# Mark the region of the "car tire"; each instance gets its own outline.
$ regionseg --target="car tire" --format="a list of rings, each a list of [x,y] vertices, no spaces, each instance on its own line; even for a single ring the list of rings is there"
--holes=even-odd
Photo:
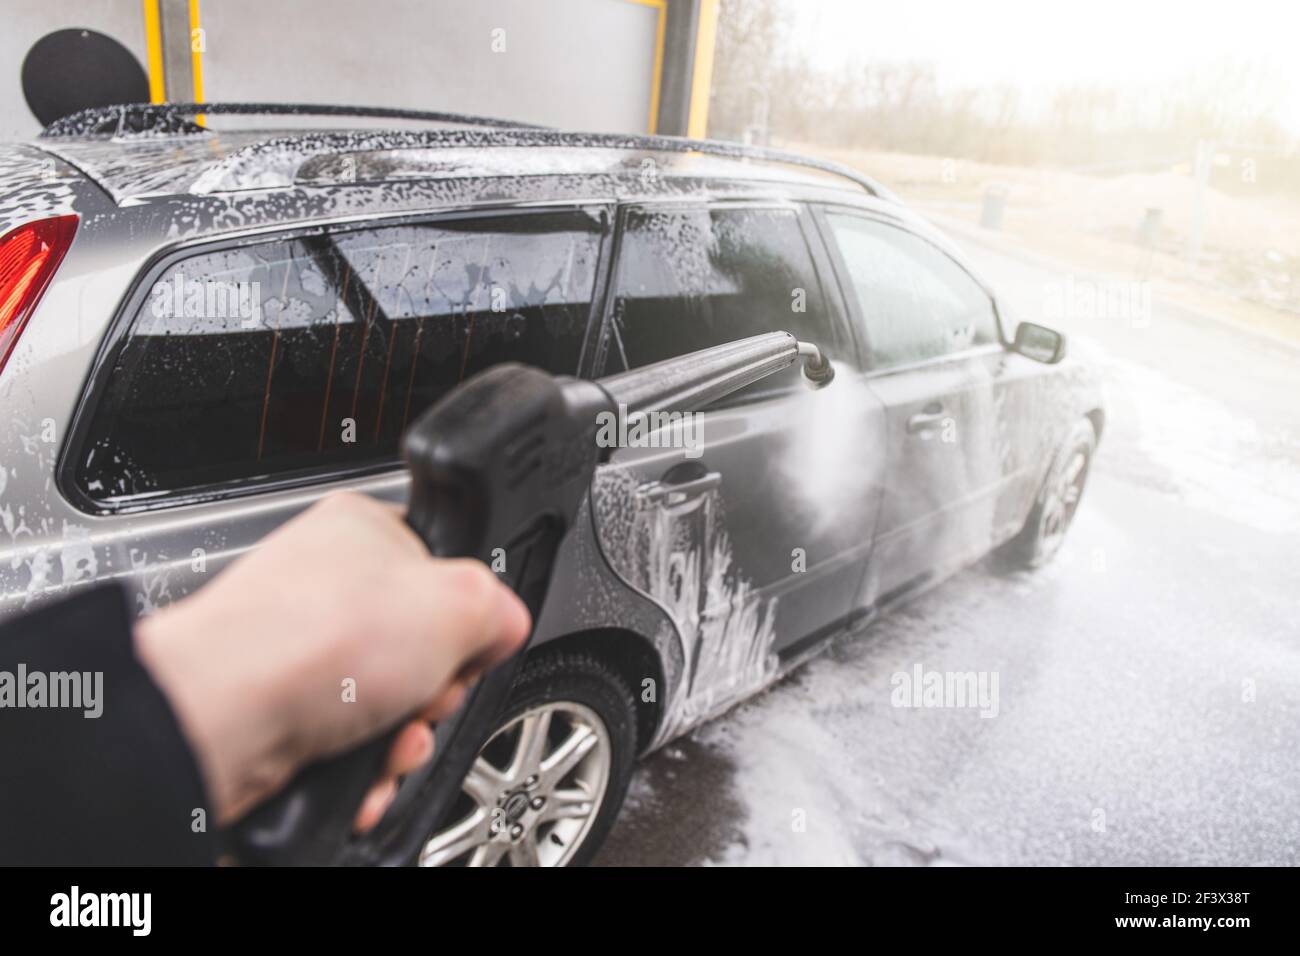
[[[1039,568],[1049,562],[1059,551],[1080,502],[1096,448],[1097,438],[1095,429],[1089,419],[1083,419],[1072,428],[1049,469],[1024,526],[1015,536],[993,552],[995,568],[1007,571]]]
[[[637,749],[635,700],[625,681],[607,664],[585,652],[543,652],[525,663],[498,724],[466,781],[460,800],[445,824],[434,831],[420,855],[420,865],[580,866],[588,863],[600,847],[619,812],[629,784]],[[544,728],[544,742],[535,761],[523,755],[525,729],[535,739]],[[568,745],[571,757],[586,745],[585,755],[565,772],[560,750]],[[589,796],[589,812],[581,817],[583,795]],[[552,819],[557,813],[576,814]]]

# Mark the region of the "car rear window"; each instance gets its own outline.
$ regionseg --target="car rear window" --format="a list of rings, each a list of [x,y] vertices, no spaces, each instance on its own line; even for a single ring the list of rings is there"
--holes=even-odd
[[[77,487],[97,502],[112,503],[396,461],[404,426],[465,377],[496,363],[517,360],[559,373],[576,372],[590,312],[600,237],[598,222],[583,211],[400,225],[249,244],[195,254],[162,271],[119,342],[76,462]]]
[[[787,208],[644,208],[630,210],[625,221],[616,284],[616,299],[605,364],[611,370],[634,368],[707,347],[766,332],[784,330],[822,347],[833,357],[842,357],[843,346],[827,308],[797,212]],[[744,399],[795,384],[799,371],[793,368],[738,393]]]

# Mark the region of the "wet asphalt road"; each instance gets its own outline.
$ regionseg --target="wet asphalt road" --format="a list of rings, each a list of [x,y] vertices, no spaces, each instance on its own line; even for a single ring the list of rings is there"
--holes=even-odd
[[[1107,387],[1109,422],[1078,517],[1057,562],[1038,572],[1000,576],[982,565],[963,572],[814,661],[772,689],[648,759],[637,771],[627,805],[596,862],[607,865],[766,864],[1300,864],[1300,353],[1161,303],[1157,296],[1151,316],[1127,321],[1077,315],[1051,323],[1096,344]],[[998,713],[986,719],[976,709],[892,707],[892,676],[920,665],[927,671],[983,671],[998,677]],[[963,240],[971,256],[1027,319],[1041,313],[1048,284],[1066,281],[1064,267],[1011,250]],[[1075,282],[1104,278],[1072,273]]]

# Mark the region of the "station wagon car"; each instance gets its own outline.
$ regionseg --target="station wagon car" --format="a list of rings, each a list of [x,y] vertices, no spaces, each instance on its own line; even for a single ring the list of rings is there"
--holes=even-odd
[[[812,390],[793,366],[706,408],[699,447],[621,447],[598,469],[575,530],[566,540],[514,697],[464,783],[461,805],[424,843],[419,864],[564,865],[589,861],[616,818],[636,760],[755,693],[837,637],[862,631],[887,608],[991,552],[1005,564],[1033,567],[1054,555],[1075,511],[1105,419],[1095,383],[1052,329],[1013,321],[955,246],[868,176],[820,161],[725,143],[549,130],[448,114],[210,104],[98,108],[54,123],[36,142],[0,148],[0,601],[9,613],[106,579],[123,582],[141,616],[190,593],[285,520],[335,488],[402,502],[408,488],[398,442],[412,418],[469,375],[506,360],[591,379],[777,329],[820,347],[836,371],[829,386]],[[340,114],[392,121],[393,129],[330,128]],[[254,116],[309,121],[312,128],[255,128]]]

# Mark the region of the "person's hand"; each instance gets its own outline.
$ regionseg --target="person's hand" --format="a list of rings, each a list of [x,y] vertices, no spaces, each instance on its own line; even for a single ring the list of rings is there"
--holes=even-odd
[[[355,821],[360,830],[376,824],[396,792],[396,778],[415,769],[432,755],[433,736],[425,721],[441,719],[457,710],[469,682],[519,647],[531,626],[524,605],[480,561],[433,559],[395,508],[354,493],[330,495],[276,531],[195,594],[141,621],[136,628],[137,652],[167,696],[197,757],[218,821],[231,822],[288,782],[295,770],[319,757],[342,752],[415,714],[419,718],[401,729],[391,749],[385,777],[371,789]]]

